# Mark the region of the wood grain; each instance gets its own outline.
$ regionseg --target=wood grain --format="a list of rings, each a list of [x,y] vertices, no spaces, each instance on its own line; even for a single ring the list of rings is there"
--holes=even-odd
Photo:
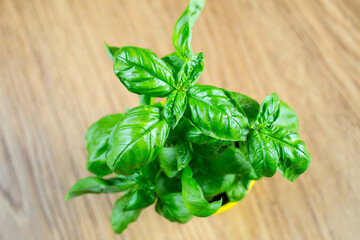
[[[171,223],[157,215],[152,206],[145,210],[136,223],[130,225],[124,234],[117,236],[112,233],[109,218],[112,206],[118,195],[105,196],[95,195],[87,196],[64,203],[64,195],[76,180],[89,175],[85,167],[86,155],[84,135],[89,125],[103,115],[124,111],[126,106],[133,107],[138,103],[137,96],[126,91],[112,72],[112,64],[106,55],[102,40],[116,46],[133,45],[153,49],[160,57],[172,51],[171,39],[172,27],[186,5],[187,1],[113,0],[104,1],[64,0],[0,0],[0,224],[0,239],[229,239],[360,239],[360,2],[355,0],[304,0],[290,1],[230,0],[224,1],[208,0],[203,12],[194,28],[193,47],[196,52],[204,51],[206,64],[200,83],[211,84],[247,94],[260,101],[271,92],[275,92],[299,113],[301,138],[305,140],[313,157],[310,169],[293,184],[278,175],[272,179],[264,179],[256,183],[248,197],[230,211],[204,219],[197,218],[184,225]]]

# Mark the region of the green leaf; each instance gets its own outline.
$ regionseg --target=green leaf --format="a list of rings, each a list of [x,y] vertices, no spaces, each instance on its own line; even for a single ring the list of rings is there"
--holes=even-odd
[[[189,89],[187,93],[189,101],[187,115],[192,123],[201,131],[208,136],[222,140],[239,141],[245,141],[248,134],[249,128],[247,117],[239,105],[233,97],[231,93],[223,89],[212,86],[202,85],[198,85]]]
[[[249,189],[250,185],[250,180],[244,176],[238,176],[240,175],[236,176],[236,179],[226,192],[227,196],[228,197],[230,202],[236,202],[242,200],[246,195]]]
[[[231,143],[231,141],[227,141],[221,140],[208,136],[203,133],[196,127],[192,124],[188,117],[184,116],[183,116],[174,130],[173,134],[173,138],[179,138],[179,137],[186,141],[189,141],[195,144],[202,145],[202,144],[206,144],[213,145],[211,144],[220,145],[227,145]]]
[[[177,151],[176,147],[165,147],[163,148],[162,148],[158,156],[160,167],[169,178],[171,178],[175,176],[178,172],[177,165]]]
[[[87,165],[87,169],[92,173],[98,176],[104,176],[109,174],[113,172],[107,166],[105,154],[108,149],[108,141],[111,133],[114,127],[124,116],[124,114],[113,114],[111,115],[107,115],[91,125],[85,137],[86,141],[86,147],[89,152],[88,156]]]
[[[257,101],[243,94],[242,94],[235,92],[231,92],[233,95],[235,99],[239,104],[245,113],[251,126],[254,124],[256,119],[259,112],[260,105],[259,104]]]
[[[154,159],[162,148],[167,138],[169,131],[169,127],[165,120],[161,118],[161,111],[162,109],[156,106],[140,106],[134,108],[127,112],[123,119],[115,126],[111,134],[109,142],[109,149],[106,156],[108,166],[117,174],[130,175],[147,164],[154,160]]]
[[[222,203],[222,199],[215,201],[211,203],[207,202],[201,189],[199,185],[193,177],[192,169],[188,166],[183,171],[181,179],[182,187],[182,196],[185,204],[190,214],[200,217],[205,217],[209,216],[213,214],[220,208]]]
[[[194,176],[194,177],[197,182],[201,188],[204,195],[204,196],[209,197],[213,197],[218,195],[225,191],[231,186],[235,179],[235,174],[221,174],[210,172],[206,172],[208,173],[198,174]]]
[[[177,74],[180,70],[184,63],[183,59],[181,57],[177,52],[174,52],[162,58],[162,60],[169,64],[174,69],[174,73]]]
[[[299,176],[307,170],[310,164],[311,160],[311,156],[307,150],[304,142],[300,140],[299,134],[282,127],[274,126],[269,130],[265,129],[261,129],[263,135],[265,135],[270,139],[275,142],[278,148],[279,154],[279,158],[278,169],[286,179],[292,181],[296,180]]]
[[[192,155],[191,154],[191,146],[189,143],[183,142],[178,142],[176,146],[177,152],[177,167],[178,171],[181,171],[183,169],[190,163]]]
[[[181,190],[181,179],[180,179],[176,177],[172,178],[168,178],[164,173],[161,173],[156,177],[155,182],[155,189],[157,196],[161,196],[176,192],[180,192]]]
[[[155,202],[156,197],[154,189],[154,186],[150,186],[152,187],[146,187],[138,189],[135,191],[129,194],[129,196],[128,201],[126,205],[125,210],[131,210],[148,207],[149,206]]]
[[[196,155],[206,158],[215,158],[219,156],[225,152],[231,145],[230,144],[226,145],[218,144],[200,144],[202,145],[193,144],[192,147]]]
[[[112,61],[114,61],[114,56],[115,54],[120,48],[107,45],[107,44],[108,43],[104,42],[106,49],[107,54]]]
[[[248,145],[248,149],[249,159],[252,165],[258,173],[264,176],[269,177],[273,176],[276,172],[278,162],[279,158],[279,153],[276,145],[274,141],[266,133],[265,135],[263,131],[251,130],[249,136]]]
[[[180,142],[179,141],[175,147],[164,147],[160,152],[158,156],[159,161],[161,169],[165,172],[166,175],[170,178],[174,177],[177,173],[188,165],[191,159],[191,153],[189,144]]]
[[[141,183],[153,183],[156,177],[156,175],[158,172],[158,167],[155,161],[154,161],[149,164],[146,165],[138,171],[137,171],[136,175],[137,174],[135,178],[136,180],[137,181]]]
[[[112,193],[121,192],[126,190],[132,186],[136,183],[128,179],[110,178],[112,179],[104,179],[97,177],[88,177],[86,178],[81,179],[73,185],[67,194],[65,198],[66,202],[67,201],[75,197],[85,194],[92,193],[96,194],[101,193]]]
[[[174,128],[182,117],[185,111],[187,102],[186,93],[182,91],[177,91],[177,90],[172,92],[169,96],[165,105],[164,114],[164,116],[170,127]]]
[[[193,86],[197,81],[201,74],[204,68],[204,55],[202,52],[197,54],[191,58],[184,64],[183,65],[181,69],[178,73],[177,80],[177,86],[180,86],[181,88],[185,88]]]
[[[112,227],[114,232],[118,234],[122,233],[127,227],[128,225],[129,224],[137,220],[138,216],[139,216],[142,209],[126,210],[126,206],[127,206],[131,195],[130,194],[126,194],[117,200],[112,211],[111,217],[111,221]]]
[[[248,179],[253,180],[258,180],[262,178],[262,175],[256,172],[257,171],[253,168],[251,168],[251,169],[246,175]]]
[[[127,89],[131,92],[138,94],[142,94],[154,97],[164,97],[170,94],[170,92],[174,90],[175,82],[173,75],[173,69],[162,60],[157,57],[154,53],[149,50],[141,48],[129,46],[125,46],[116,52],[114,58],[115,59],[113,68],[116,75]]]
[[[173,222],[185,223],[189,221],[193,216],[191,215],[186,207],[182,197],[182,194],[179,192],[174,192],[176,193],[172,193],[159,197],[155,208],[158,213],[163,216],[170,221]]]
[[[192,28],[203,8],[206,0],[190,0],[189,4],[180,17],[176,23],[174,29],[172,39],[175,49],[184,59],[188,59],[192,57],[193,52],[190,44],[192,36]]]
[[[209,163],[210,167],[213,171],[217,173],[228,174],[243,174],[251,170],[251,165],[248,161],[243,153],[237,148],[229,148],[223,153],[222,154],[215,158],[209,158],[207,162]]]
[[[280,105],[280,101],[276,93],[272,93],[266,97],[260,106],[260,111],[256,120],[258,124],[261,124],[265,126],[269,126],[275,122],[278,119],[279,115]]]
[[[293,109],[284,102],[280,100],[280,111],[279,116],[275,122],[274,121],[274,125],[284,127],[292,131],[297,132],[298,132],[299,126],[299,122],[297,114]]]

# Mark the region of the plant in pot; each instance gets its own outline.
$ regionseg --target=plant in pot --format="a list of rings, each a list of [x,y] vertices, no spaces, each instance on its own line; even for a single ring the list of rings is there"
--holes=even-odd
[[[87,169],[96,176],[87,177],[80,180],[72,187],[66,196],[66,200],[88,193],[112,193],[123,192],[122,196],[116,201],[111,216],[111,223],[115,233],[122,233],[129,224],[137,219],[142,209],[155,203],[156,212],[171,221],[186,223],[194,216],[207,217],[228,208],[231,204],[244,198],[253,182],[263,177],[272,177],[278,170],[286,179],[293,181],[308,168],[311,158],[303,141],[299,139],[297,114],[274,93],[267,96],[261,104],[248,96],[213,86],[196,84],[198,79],[204,68],[204,53],[194,54],[190,44],[192,28],[204,5],[205,0],[191,0],[175,25],[172,40],[176,51],[162,58],[158,58],[152,51],[138,47],[128,46],[119,48],[106,45],[108,55],[113,61],[114,72],[124,86],[131,92],[140,95],[140,106],[130,109],[125,112],[106,116],[91,125],[86,135],[86,147],[88,151]],[[155,98],[165,98],[165,101],[156,103]]]

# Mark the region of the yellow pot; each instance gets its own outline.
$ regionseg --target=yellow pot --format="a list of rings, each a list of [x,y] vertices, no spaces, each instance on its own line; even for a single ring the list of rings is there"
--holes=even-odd
[[[238,202],[229,202],[225,204],[220,207],[220,209],[214,214],[218,214],[228,210],[235,206]],[[251,180],[250,183],[249,190],[248,188],[247,194],[249,193],[253,186],[255,182],[255,180]]]

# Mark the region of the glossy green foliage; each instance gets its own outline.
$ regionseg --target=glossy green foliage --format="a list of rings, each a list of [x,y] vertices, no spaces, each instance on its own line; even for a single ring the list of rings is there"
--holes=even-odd
[[[252,165],[255,169],[258,172],[262,175],[266,177],[271,177],[276,173],[279,156],[278,150],[276,145],[274,141],[262,132],[263,131],[251,130],[249,136],[248,145],[249,159]]]
[[[119,234],[123,232],[127,227],[129,223],[136,221],[142,209],[140,208],[141,209],[125,210],[128,205],[129,201],[131,197],[131,194],[126,194],[117,200],[112,211],[111,218],[110,217],[112,227],[115,233]]]
[[[280,111],[280,101],[276,93],[272,93],[264,99],[263,103],[260,106],[260,111],[258,115],[256,120],[257,124],[260,124],[265,126],[269,126],[275,122],[279,116]]]
[[[107,54],[112,61],[114,61],[114,56],[117,50],[118,51],[120,48],[112,46],[110,46],[106,43],[104,42]]]
[[[187,115],[192,123],[206,135],[215,138],[223,140],[240,141],[245,141],[248,133],[249,124],[246,116],[240,106],[233,97],[231,93],[223,89],[212,86],[202,85],[198,85],[189,89],[187,93],[188,97],[189,106]]]
[[[92,173],[98,176],[104,176],[112,173],[106,162],[106,158],[105,155],[108,149],[108,143],[110,135],[115,125],[123,118],[124,114],[114,114],[110,115],[107,115],[91,125],[85,137],[86,141],[86,149],[89,151],[87,163],[87,169]]]
[[[124,114],[107,115],[91,125],[86,135],[86,147],[89,152],[87,164],[88,170],[98,176],[81,179],[72,187],[66,196],[66,200],[88,193],[125,193],[115,203],[111,216],[111,223],[115,233],[122,233],[129,224],[137,219],[141,210],[155,203],[155,208],[158,213],[170,221],[186,224],[192,217],[207,217],[217,212],[224,201],[239,201],[245,197],[249,189],[251,181],[273,176],[277,170],[287,179],[294,181],[309,167],[311,157],[298,133],[299,125],[297,114],[274,93],[267,96],[261,105],[255,100],[243,94],[229,91],[214,86],[200,85],[197,82],[204,69],[204,53],[194,53],[191,46],[192,28],[204,6],[205,0],[191,0],[175,25],[172,40],[176,51],[160,59],[151,51],[143,48],[127,46],[119,48],[105,44],[107,53],[113,62],[114,72],[121,82],[130,92],[140,95],[140,106],[132,108],[126,107]],[[113,178],[104,179],[101,177],[113,173]]]
[[[181,138],[185,141],[189,141],[194,144],[201,145],[205,144],[210,145],[214,144],[217,145],[227,145],[231,143],[231,141],[219,140],[221,139],[214,138],[207,135],[206,135],[201,131],[192,123],[191,122],[189,118],[185,116],[183,116],[180,121],[178,126],[176,127],[174,131],[176,136]]]
[[[300,140],[299,134],[291,131],[285,128],[275,126],[265,133],[271,139],[275,142],[278,148],[279,156],[279,163],[278,168],[284,177],[293,182],[297,178],[308,169],[311,160],[311,156],[307,150],[304,142]]]
[[[215,158],[219,156],[225,152],[231,145],[230,144],[226,145],[218,144],[200,144],[202,145],[193,144],[192,146],[195,153],[198,156],[206,158]]]
[[[176,192],[165,195],[159,197],[155,207],[157,213],[158,213],[163,216],[170,221],[174,222],[185,223],[192,219],[193,216],[190,214],[183,200],[182,194],[179,192]]]
[[[235,179],[235,174],[221,174],[209,171],[204,173],[199,173],[194,176],[194,178],[199,185],[205,197],[208,198],[214,197],[224,192],[231,186]]]
[[[185,88],[193,86],[197,81],[201,74],[204,68],[204,55],[203,53],[199,53],[194,56],[187,61],[182,67],[178,73],[177,78],[177,85],[181,88]]]
[[[220,207],[222,203],[222,199],[220,200],[209,203],[206,199],[200,186],[193,177],[193,173],[190,167],[186,167],[183,172],[181,177],[182,189],[182,196],[185,204],[190,213],[195,216],[202,217],[206,217],[211,215],[215,213]]]
[[[297,114],[291,107],[284,102],[280,100],[280,111],[279,116],[275,122],[274,121],[274,125],[275,125],[287,128],[288,129],[295,132],[298,132],[299,126],[299,122]]]
[[[172,147],[164,147],[160,152],[158,156],[160,167],[169,178],[170,178],[174,177],[177,173],[188,165],[191,159],[191,152],[190,145],[187,143],[178,143],[176,146]]]
[[[178,172],[177,165],[177,151],[176,147],[164,147],[160,152],[158,156],[160,167],[169,178],[171,178],[175,176]]]
[[[185,92],[176,90],[172,92],[169,96],[165,105],[164,114],[164,116],[170,127],[174,128],[182,117],[184,113],[186,108],[187,100],[186,94]]]
[[[245,113],[251,126],[254,124],[256,119],[259,112],[260,105],[259,104],[257,101],[243,94],[242,94],[235,92],[231,92],[233,95],[235,99],[239,104],[242,109]]]
[[[184,61],[181,56],[176,52],[174,52],[162,58],[163,62],[164,61],[171,66],[174,70],[174,74],[177,74],[180,70],[184,63]]]
[[[168,95],[174,90],[175,80],[173,76],[173,69],[162,60],[157,57],[154,53],[149,50],[141,48],[129,46],[126,46],[117,51],[114,56],[114,64],[113,68],[116,75],[127,89],[131,92],[138,94],[143,94],[154,97],[163,97]]]
[[[168,123],[161,117],[161,108],[154,106],[141,106],[132,109],[126,113],[124,117],[114,128],[111,134],[109,144],[109,149],[106,155],[107,163],[108,165],[115,173],[129,175],[131,174],[153,160],[164,145],[169,131]]]
[[[192,28],[203,8],[206,0],[190,0],[189,4],[176,23],[174,29],[172,39],[173,44],[175,49],[184,59],[188,59],[192,57],[193,53],[190,42],[192,37]]]
[[[307,150],[304,142],[300,140],[299,134],[292,130],[299,128],[296,112],[295,114],[292,109],[284,103],[282,105],[276,94],[271,94],[265,98],[264,102],[261,104],[259,113],[253,129],[250,131],[248,143],[248,152],[250,161],[256,172],[263,176],[270,177],[274,175],[277,169],[282,173],[284,177],[291,181],[293,181],[303,173],[308,167],[311,161],[311,157]],[[281,115],[282,119],[278,120]]]
[[[160,172],[156,178],[155,181],[155,190],[158,197],[172,193],[177,192],[181,192],[181,181],[180,177],[182,176],[170,178],[166,176],[167,175],[163,172]]]
[[[147,187],[138,189],[135,191],[129,194],[129,197],[127,201],[128,201],[125,207],[126,210],[132,210],[137,209],[144,208],[154,203],[156,198],[155,193],[155,188],[156,187],[152,186],[151,187]]]
[[[248,160],[244,154],[237,148],[229,148],[224,152],[220,155],[214,158],[209,158],[209,160],[207,161],[210,166],[211,170],[217,173],[228,174],[244,174],[251,170],[251,166]]]
[[[249,189],[250,184],[250,180],[245,176],[243,176],[237,175],[233,182],[231,186],[227,189],[226,194],[230,202],[236,202],[242,200],[246,195]]]
[[[93,193],[97,194],[98,193],[113,193],[120,192],[124,191],[134,185],[135,185],[135,182],[128,179],[110,178],[112,179],[103,179],[99,177],[88,177],[80,180],[71,187],[65,198],[66,202],[67,201],[73,198],[84,194]]]

